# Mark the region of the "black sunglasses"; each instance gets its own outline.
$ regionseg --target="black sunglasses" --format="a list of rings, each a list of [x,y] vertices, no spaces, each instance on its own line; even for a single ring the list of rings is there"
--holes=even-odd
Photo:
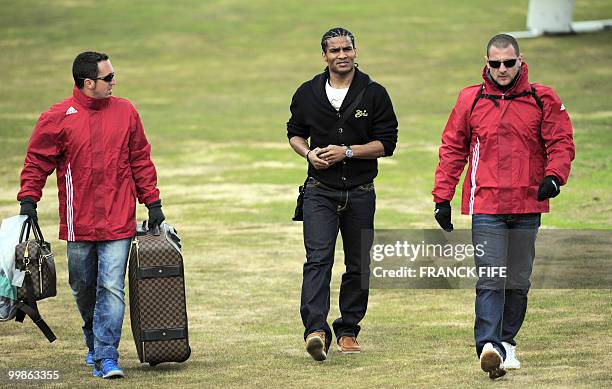
[[[115,75],[114,73],[109,73],[109,74],[103,77],[99,77],[93,80],[102,80],[106,82],[111,82],[113,79]]]
[[[106,82],[110,82],[114,79],[115,75],[114,73],[109,73],[109,74],[103,77],[94,78],[86,77],[81,77],[81,79],[90,79],[95,81],[96,80],[102,80]]]
[[[500,67],[502,63],[503,63],[506,68],[511,68],[515,66],[518,59],[519,58],[514,58],[516,59],[510,59],[502,61],[493,60],[489,60],[487,61],[490,67],[494,68],[496,69]]]

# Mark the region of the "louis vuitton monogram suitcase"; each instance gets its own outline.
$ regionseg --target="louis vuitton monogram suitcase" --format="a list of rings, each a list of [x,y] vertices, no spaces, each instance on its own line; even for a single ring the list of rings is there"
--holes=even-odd
[[[183,262],[180,240],[175,229],[166,223],[150,231],[145,221],[138,228],[131,245],[129,264],[129,298],[131,327],[139,358],[141,363],[148,363],[152,366],[165,362],[184,362],[189,358],[191,351],[189,346]]]

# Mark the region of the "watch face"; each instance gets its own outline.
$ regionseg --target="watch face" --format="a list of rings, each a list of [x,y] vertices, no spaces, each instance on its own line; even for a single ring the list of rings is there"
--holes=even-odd
[[[350,158],[353,156],[353,150],[349,148],[346,151],[346,155],[349,159]]]

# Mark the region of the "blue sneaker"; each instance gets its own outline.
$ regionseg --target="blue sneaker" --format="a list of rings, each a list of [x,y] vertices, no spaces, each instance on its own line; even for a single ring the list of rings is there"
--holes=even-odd
[[[97,377],[101,377],[107,379],[117,378],[121,378],[125,377],[123,370],[119,367],[116,359],[106,358],[98,361],[94,364],[93,372],[93,376]]]
[[[95,362],[94,357],[94,351],[92,350],[90,350],[87,354],[85,358],[85,364],[88,366],[94,366]]]

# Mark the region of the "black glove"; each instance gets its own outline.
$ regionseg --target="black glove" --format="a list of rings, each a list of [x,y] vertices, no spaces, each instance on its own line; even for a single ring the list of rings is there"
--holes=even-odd
[[[35,221],[37,221],[37,210],[36,212],[37,205],[35,201],[31,198],[26,196],[26,197],[22,198],[20,202],[20,215],[26,215],[30,218]]]
[[[161,209],[162,208],[161,199],[156,201],[155,201],[145,205],[148,209],[148,227],[153,228],[160,225],[165,219],[165,217]]]
[[[442,202],[436,203],[435,210],[435,218],[441,228],[450,233],[454,228],[451,222],[451,206],[449,201],[444,201]]]
[[[542,181],[539,187],[537,198],[538,201],[543,201],[549,198],[553,198],[560,194],[560,182],[556,177],[552,176],[546,176]]]

